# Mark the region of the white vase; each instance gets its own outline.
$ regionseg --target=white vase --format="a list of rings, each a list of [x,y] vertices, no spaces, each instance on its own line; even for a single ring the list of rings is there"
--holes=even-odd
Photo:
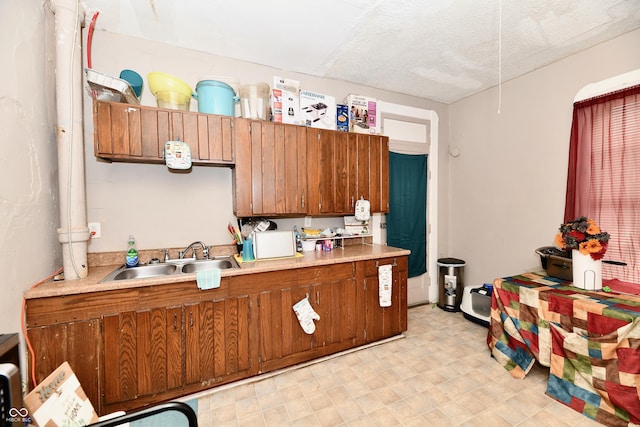
[[[594,260],[589,254],[585,255],[574,249],[572,252],[573,285],[579,288],[587,290],[602,290],[602,260]]]

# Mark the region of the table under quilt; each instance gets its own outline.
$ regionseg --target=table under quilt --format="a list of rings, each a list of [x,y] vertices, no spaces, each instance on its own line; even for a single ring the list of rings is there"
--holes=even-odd
[[[606,425],[626,427],[629,423],[640,424],[640,296],[613,292],[588,291],[571,286],[570,282],[533,273],[495,279],[492,297],[491,319],[487,342],[494,358],[516,378],[524,378],[536,361],[551,368],[546,394],[581,413]]]

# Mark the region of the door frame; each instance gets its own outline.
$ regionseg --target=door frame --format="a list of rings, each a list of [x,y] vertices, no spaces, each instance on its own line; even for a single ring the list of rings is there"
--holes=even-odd
[[[427,238],[427,269],[426,278],[428,302],[436,302],[438,297],[438,270],[437,266],[438,224],[438,156],[439,148],[438,139],[439,117],[435,111],[386,102],[379,100],[377,104],[377,121],[380,125],[381,133],[385,134],[383,126],[385,118],[416,123],[429,124],[429,143],[427,161],[427,210],[426,214]],[[383,243],[386,244],[386,235]]]

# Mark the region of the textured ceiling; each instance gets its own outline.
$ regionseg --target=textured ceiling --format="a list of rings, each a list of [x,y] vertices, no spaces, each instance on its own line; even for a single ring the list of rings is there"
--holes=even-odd
[[[88,21],[95,10],[100,12],[95,29],[153,40],[300,73],[355,82],[369,86],[450,103],[513,78],[640,27],[640,0],[325,0],[321,1],[261,0],[222,1],[218,0],[85,0]]]

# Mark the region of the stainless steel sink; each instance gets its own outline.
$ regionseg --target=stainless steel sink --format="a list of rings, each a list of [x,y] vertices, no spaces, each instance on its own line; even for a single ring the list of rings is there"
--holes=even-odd
[[[168,264],[151,264],[147,265],[129,268],[122,266],[115,270],[103,279],[101,282],[134,279],[139,279],[165,276],[173,274],[177,271],[178,267],[176,265]]]
[[[210,260],[182,261],[161,263],[157,264],[150,264],[129,268],[124,265],[119,267],[112,272],[99,282],[100,283],[125,280],[149,278],[183,274],[188,274],[209,269],[221,269],[240,268],[233,257],[217,257]]]
[[[195,273],[199,271],[203,271],[209,269],[221,269],[238,268],[236,261],[231,257],[226,257],[224,258],[219,258],[211,260],[194,261],[183,265],[181,271],[183,273]]]

